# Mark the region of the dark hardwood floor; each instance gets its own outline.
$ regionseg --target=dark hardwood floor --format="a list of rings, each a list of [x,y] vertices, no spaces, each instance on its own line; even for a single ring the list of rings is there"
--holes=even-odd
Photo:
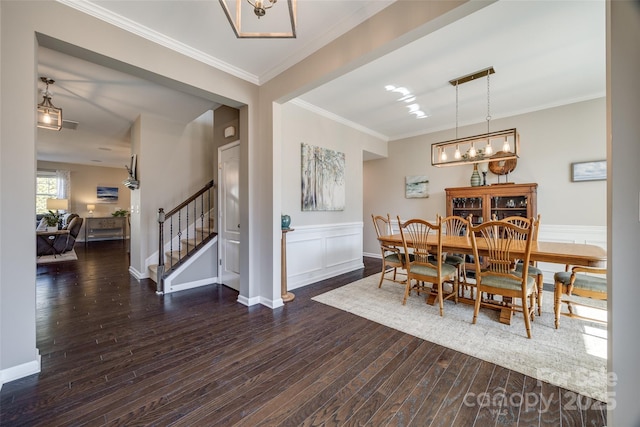
[[[281,426],[341,425],[460,426],[518,425],[533,426],[604,426],[606,413],[565,390],[380,325],[342,311],[311,301],[311,297],[371,274],[379,274],[380,261],[365,258],[366,268],[293,291],[297,298],[276,311],[262,306],[248,307],[236,303],[237,293],[219,284],[157,297],[152,281],[137,282],[128,273],[128,253],[120,242],[92,242],[87,249],[77,244],[78,261],[37,266],[37,345],[42,357],[42,373],[5,384],[0,393],[0,425],[5,426],[78,426],[82,425]]]

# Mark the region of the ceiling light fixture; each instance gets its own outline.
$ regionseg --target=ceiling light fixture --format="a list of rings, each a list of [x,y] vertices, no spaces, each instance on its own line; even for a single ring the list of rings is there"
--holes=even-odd
[[[283,8],[277,8],[273,11],[269,13],[271,19],[266,24],[262,22],[258,23],[252,21],[248,27],[255,31],[244,31],[242,25],[242,18],[250,18],[253,13],[259,19],[267,14],[267,10],[272,9],[278,0],[246,0],[246,5],[243,0],[219,0],[227,18],[237,38],[296,38],[297,4],[297,0],[285,0],[288,6],[288,11]],[[277,31],[264,31],[263,25],[267,25]]]
[[[519,136],[516,129],[511,129],[493,132],[490,131],[490,75],[496,73],[492,66],[474,73],[451,80],[450,84],[456,87],[456,116],[455,139],[432,144],[431,151],[431,165],[438,167],[464,164],[490,162],[498,160],[502,161],[519,157]],[[483,77],[487,77],[487,133],[463,138],[458,138],[458,85]],[[494,139],[503,142],[502,150],[494,153],[493,144]],[[454,155],[451,160],[445,153],[448,147],[455,147]],[[476,144],[481,148],[476,148]]]
[[[37,107],[37,126],[44,129],[55,130],[59,131],[62,127],[62,109],[54,106],[51,101],[52,94],[49,90],[49,85],[55,83],[55,81],[46,77],[40,77],[40,80],[46,84],[46,87],[43,93],[43,100]]]

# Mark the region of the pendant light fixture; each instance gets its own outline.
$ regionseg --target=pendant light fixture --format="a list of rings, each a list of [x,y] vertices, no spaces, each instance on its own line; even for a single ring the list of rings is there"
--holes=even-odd
[[[40,128],[59,131],[62,127],[62,109],[54,106],[51,101],[52,94],[49,90],[49,85],[55,83],[55,81],[46,77],[41,77],[40,80],[45,83],[46,87],[43,93],[43,100],[37,107],[37,126]]]
[[[431,163],[435,167],[487,162],[498,160],[502,161],[519,157],[519,136],[515,128],[499,131],[491,132],[490,127],[491,116],[490,87],[490,75],[495,73],[494,67],[490,67],[449,81],[456,89],[456,116],[455,139],[432,144]],[[460,84],[466,83],[483,77],[487,77],[487,133],[468,137],[458,137],[458,88]],[[493,144],[497,144],[496,140],[502,141],[501,151],[494,152]],[[454,155],[452,159],[446,154],[449,147],[454,147]]]
[[[219,0],[227,18],[237,38],[296,38],[296,28],[297,0],[285,0],[287,6],[277,7],[271,11],[276,4],[277,0],[246,0]],[[253,19],[243,31],[242,18],[248,20]],[[251,31],[244,31],[247,29]]]

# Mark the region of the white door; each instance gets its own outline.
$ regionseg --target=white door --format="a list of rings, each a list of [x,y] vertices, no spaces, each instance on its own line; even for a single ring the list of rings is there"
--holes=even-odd
[[[219,162],[218,175],[219,189],[218,193],[219,219],[219,251],[218,276],[222,284],[239,291],[239,279],[240,229],[239,194],[239,180],[240,148],[239,141],[225,145],[217,150]]]

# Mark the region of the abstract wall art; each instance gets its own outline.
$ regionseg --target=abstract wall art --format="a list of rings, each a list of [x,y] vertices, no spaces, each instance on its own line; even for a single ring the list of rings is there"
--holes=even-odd
[[[302,211],[340,211],[345,209],[345,154],[337,151],[301,143],[301,167]]]
[[[405,198],[429,198],[429,180],[427,176],[419,175],[417,176],[405,176]]]

